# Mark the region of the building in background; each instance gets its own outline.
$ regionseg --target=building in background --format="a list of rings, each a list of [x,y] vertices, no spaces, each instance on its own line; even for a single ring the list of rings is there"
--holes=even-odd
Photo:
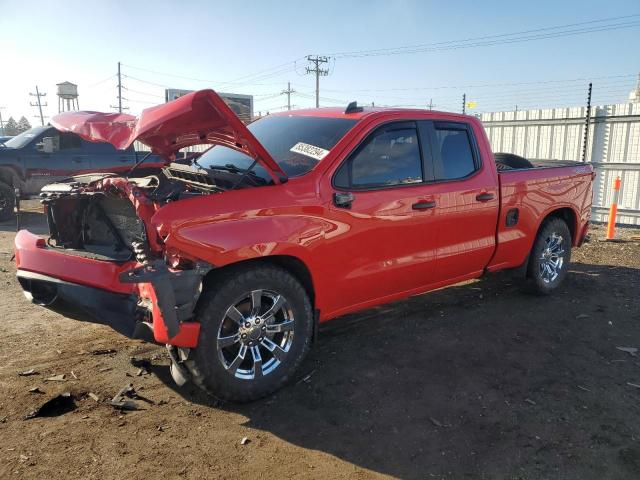
[[[230,93],[216,92],[244,123],[250,123],[253,119],[254,115],[253,104],[253,96],[251,95]],[[165,101],[168,102],[176,99],[188,93],[190,93],[194,90],[169,89],[165,89]]]
[[[630,92],[629,97],[629,102],[636,103],[640,103],[640,75],[639,73],[637,84],[635,89]]]

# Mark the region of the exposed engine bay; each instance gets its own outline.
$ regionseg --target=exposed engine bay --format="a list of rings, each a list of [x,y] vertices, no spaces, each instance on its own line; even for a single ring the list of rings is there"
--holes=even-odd
[[[157,248],[159,239],[148,237],[156,232],[150,232],[148,223],[152,214],[167,203],[197,196],[221,193],[231,189],[244,188],[267,184],[264,180],[245,170],[235,169],[230,166],[212,169],[173,163],[154,174],[142,177],[123,177],[112,174],[87,174],[73,177],[67,181],[47,185],[42,189],[41,200],[45,207],[50,234],[48,241],[50,247],[64,249],[71,253],[104,260],[125,261],[132,259],[145,263]]]

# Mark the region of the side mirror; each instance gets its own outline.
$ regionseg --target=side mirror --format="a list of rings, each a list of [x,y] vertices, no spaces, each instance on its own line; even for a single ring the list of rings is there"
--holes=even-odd
[[[59,147],[59,137],[43,137],[42,141],[36,145],[37,150],[41,152],[49,154],[55,152]]]

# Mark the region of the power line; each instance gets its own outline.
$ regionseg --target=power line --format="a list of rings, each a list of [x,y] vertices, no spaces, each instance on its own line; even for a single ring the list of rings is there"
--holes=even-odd
[[[37,106],[39,110],[39,117],[41,121],[41,125],[44,126],[44,120],[45,116],[43,116],[42,107],[44,106],[48,106],[48,104],[46,103],[42,104],[41,99],[41,97],[45,97],[47,93],[40,93],[37,84],[36,86],[36,93],[29,93],[30,96],[33,96],[37,98],[37,99],[36,103],[30,102],[31,107],[32,106]],[[37,114],[35,117],[38,118]]]
[[[336,52],[329,54],[337,58],[348,58],[419,53],[465,48],[523,42],[542,39],[585,34],[587,33],[640,26],[640,13],[626,16],[612,17],[582,22],[508,33],[431,43],[367,50]],[[598,25],[593,24],[610,22],[626,19],[635,19],[631,21]]]
[[[128,65],[124,65],[129,68],[154,74],[164,76],[199,82],[212,84],[220,86],[225,85],[238,85],[255,84],[251,82],[261,79],[264,79],[290,71],[295,68],[296,63],[305,57],[301,57],[294,60],[252,73],[244,75],[228,81],[222,81],[211,79],[193,77],[167,72]]]
[[[320,64],[324,63],[328,63],[330,57],[324,56],[318,56],[312,57],[310,54],[306,59],[313,64],[314,64],[314,68],[308,67],[306,69],[306,74],[314,73],[316,78],[316,87],[315,91],[316,99],[316,108],[319,108],[319,77],[328,75],[328,69],[320,69]]]
[[[324,89],[325,91],[340,92],[349,92],[353,93],[364,92],[404,91],[417,90],[459,89],[466,88],[481,88],[498,87],[513,86],[532,85],[556,83],[564,83],[604,79],[637,77],[636,73],[630,74],[590,77],[585,77],[569,79],[560,79],[539,81],[523,82],[477,84],[465,85],[447,85],[420,87],[402,87],[383,89]]]

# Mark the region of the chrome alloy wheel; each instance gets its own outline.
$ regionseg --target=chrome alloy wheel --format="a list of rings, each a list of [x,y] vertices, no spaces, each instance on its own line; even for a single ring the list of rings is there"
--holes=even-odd
[[[293,342],[294,330],[294,320],[293,313],[285,297],[275,292],[267,290],[254,290],[245,294],[236,302],[227,309],[217,337],[218,357],[225,369],[232,375],[239,379],[252,380],[257,379],[272,372],[282,363],[289,351]]]
[[[551,283],[558,277],[562,269],[564,261],[564,252],[563,237],[557,233],[553,233],[545,240],[545,247],[542,252],[540,259],[540,278],[546,283]]]

